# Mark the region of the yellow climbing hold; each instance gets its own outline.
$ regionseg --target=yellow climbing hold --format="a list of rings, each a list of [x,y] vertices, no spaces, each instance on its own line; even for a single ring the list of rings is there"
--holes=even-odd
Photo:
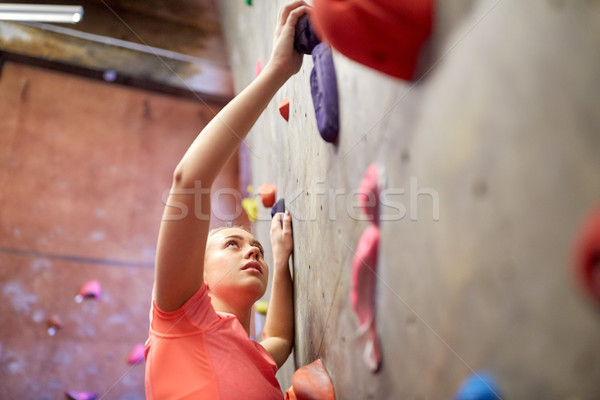
[[[242,202],[242,207],[248,215],[248,219],[253,222],[257,220],[258,207],[258,203],[256,198],[243,198],[241,204]]]
[[[261,314],[264,315],[266,315],[268,307],[268,303],[267,302],[263,300],[260,300],[255,303],[255,310]]]

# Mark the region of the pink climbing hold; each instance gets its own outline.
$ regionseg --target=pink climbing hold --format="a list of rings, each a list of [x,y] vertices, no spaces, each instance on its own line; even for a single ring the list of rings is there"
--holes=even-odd
[[[360,184],[358,194],[358,199],[361,209],[369,219],[375,223],[377,223],[379,218],[379,185],[378,178],[379,172],[377,164],[373,163],[368,168]]]
[[[375,325],[375,298],[376,274],[380,234],[379,229],[376,225],[371,225],[364,232],[360,240],[352,262],[352,269],[350,301],[354,311],[358,317],[359,321],[359,333],[366,333],[366,343],[364,351],[364,360],[370,370],[374,372],[378,370],[381,362],[381,355],[379,343]]]
[[[102,290],[100,282],[96,280],[93,280],[86,283],[81,287],[77,296],[75,297],[75,301],[79,303],[85,298],[100,299]]]
[[[74,400],[95,400],[99,398],[99,394],[98,393],[90,392],[85,392],[69,391],[65,393],[67,399]]]
[[[255,64],[255,77],[259,76],[262,70],[262,63],[260,59],[258,59]]]
[[[130,352],[127,358],[127,363],[131,365],[141,363],[145,358],[145,347],[143,343],[139,343],[135,345],[135,346]]]
[[[574,260],[573,264],[575,276],[579,282],[581,289],[596,303],[600,304],[600,205],[586,218],[581,227],[574,246]]]

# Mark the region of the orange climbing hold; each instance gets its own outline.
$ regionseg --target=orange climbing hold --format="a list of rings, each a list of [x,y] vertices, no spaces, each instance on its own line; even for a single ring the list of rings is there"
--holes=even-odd
[[[275,202],[276,198],[276,186],[269,183],[265,183],[258,188],[258,193],[261,199],[263,206],[267,208],[272,207]]]
[[[424,43],[429,37],[433,28],[434,4],[433,0],[348,0],[344,1],[334,0],[314,0],[311,20],[318,37],[328,42],[337,50],[349,58],[386,74],[409,81],[414,77],[420,52]]]
[[[292,376],[292,386],[286,392],[285,400],[335,400],[335,392],[329,376],[321,359],[317,360],[309,364],[298,369]]]
[[[287,121],[289,121],[289,98],[286,97],[280,102],[279,107],[279,111],[283,118]]]

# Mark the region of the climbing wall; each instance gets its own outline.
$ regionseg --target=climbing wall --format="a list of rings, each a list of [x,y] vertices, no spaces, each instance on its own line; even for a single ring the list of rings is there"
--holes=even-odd
[[[433,34],[422,52],[417,77],[412,81],[398,80],[366,68],[334,52],[340,103],[340,137],[334,146],[319,137],[309,86],[312,58],[306,55],[302,69],[278,92],[247,138],[254,186],[272,182],[292,213],[295,242],[293,259],[296,335],[294,358],[279,375],[282,386],[289,384],[291,371],[320,357],[325,363],[339,399],[451,399],[468,376],[490,376],[497,385],[495,398],[592,399],[600,398],[600,305],[582,290],[573,256],[582,228],[600,202],[600,74],[600,3],[596,1],[463,0],[437,3]],[[363,360],[364,340],[350,302],[352,260],[363,232],[369,225],[358,205],[356,191],[368,166],[375,162],[383,172],[379,228],[381,233],[374,300],[382,353],[381,368],[372,373]],[[266,64],[272,47],[272,37],[277,11],[286,1],[253,2],[251,6],[240,0],[219,3],[237,92],[254,79],[257,59]],[[263,243],[268,243],[269,210],[260,207],[255,229]],[[290,99],[289,121],[283,120],[276,107],[285,96]]]

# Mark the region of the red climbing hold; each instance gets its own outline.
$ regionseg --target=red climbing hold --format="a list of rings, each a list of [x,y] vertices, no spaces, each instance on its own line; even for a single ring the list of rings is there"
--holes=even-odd
[[[329,376],[321,359],[317,360],[298,369],[292,376],[292,386],[286,392],[285,400],[335,400],[335,392]]]
[[[430,35],[433,27],[434,4],[433,0],[348,0],[344,1],[334,0],[314,0],[311,21],[318,36],[328,42],[336,49],[347,57],[367,66],[392,76],[407,80],[414,78],[421,48]]]
[[[84,299],[82,298],[87,298],[100,299],[101,295],[101,286],[100,281],[94,280],[86,283],[81,287],[78,294],[75,298],[75,301],[79,303]]]
[[[283,118],[287,121],[289,120],[289,98],[286,97],[280,102],[279,107],[279,111]]]
[[[369,219],[375,223],[378,223],[379,201],[379,188],[378,177],[379,171],[376,164],[371,164],[368,168],[362,180],[359,188],[358,199],[361,209]]]
[[[600,303],[600,207],[598,207],[587,219],[583,225],[577,238],[575,246],[574,263],[575,274],[582,288],[596,302]]]
[[[380,236],[379,229],[376,225],[370,225],[364,232],[360,240],[352,262],[352,269],[350,301],[354,311],[358,317],[359,321],[359,332],[366,333],[366,343],[364,351],[364,360],[369,369],[374,372],[378,371],[381,361],[381,352],[375,324],[375,296],[378,249]]]
[[[261,199],[263,206],[269,208],[273,206],[275,202],[276,198],[276,186],[272,184],[266,183],[258,187],[258,193]]]
[[[140,363],[145,360],[144,359],[145,347],[143,343],[139,343],[135,345],[135,346],[130,352],[128,355],[127,359],[127,363],[131,365]]]

